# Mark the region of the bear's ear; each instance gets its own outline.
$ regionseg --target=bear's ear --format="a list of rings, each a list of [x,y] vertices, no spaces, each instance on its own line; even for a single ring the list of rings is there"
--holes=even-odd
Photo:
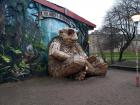
[[[59,34],[60,36],[63,32],[63,30],[59,30]]]

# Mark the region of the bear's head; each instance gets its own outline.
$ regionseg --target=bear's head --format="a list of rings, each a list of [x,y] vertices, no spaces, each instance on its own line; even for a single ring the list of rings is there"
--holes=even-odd
[[[78,37],[77,35],[77,31],[76,30],[72,28],[67,28],[69,29],[63,29],[59,31],[59,35],[64,41],[73,42],[77,41]]]

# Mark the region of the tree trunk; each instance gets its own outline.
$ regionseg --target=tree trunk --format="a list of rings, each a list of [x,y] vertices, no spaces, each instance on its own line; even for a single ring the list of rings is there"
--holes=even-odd
[[[103,60],[103,61],[107,63],[106,58],[104,54],[102,49],[100,47],[99,50],[100,48],[100,53]]]
[[[114,50],[112,49],[111,48],[110,53],[111,57],[110,55],[111,64],[115,63],[114,62]]]
[[[97,37],[98,48],[102,58],[104,61],[105,62],[107,63],[105,55],[103,52],[103,50],[100,42],[98,38]]]
[[[122,52],[121,50],[119,54],[119,58],[118,61],[121,62],[122,60],[122,58],[124,51],[123,49]]]
[[[119,57],[118,61],[121,62],[122,60],[124,51],[126,50],[131,43],[131,42],[133,39],[130,41],[126,42],[122,48],[120,50]]]

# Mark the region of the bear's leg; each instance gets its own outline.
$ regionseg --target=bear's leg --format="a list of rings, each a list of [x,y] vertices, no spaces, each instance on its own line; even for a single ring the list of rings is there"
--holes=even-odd
[[[87,72],[84,70],[82,71],[81,71],[74,75],[74,79],[77,80],[84,80],[86,76]]]
[[[105,76],[107,72],[108,66],[106,63],[99,63],[97,66],[97,70],[95,70],[95,74],[93,75],[98,76]]]
[[[60,72],[60,76],[63,77],[67,77],[74,74],[81,72],[84,67],[80,65],[77,63],[73,63],[75,62],[71,63],[65,66],[63,66]]]
[[[76,74],[77,75],[78,74],[80,76],[84,74],[85,73],[82,73],[85,68],[85,64],[84,60],[83,62],[80,60],[75,60],[74,58],[71,58],[67,59],[64,63],[63,61],[63,65],[62,65],[60,70],[59,71],[60,77],[66,77],[71,76]]]
[[[108,66],[106,63],[101,63],[98,59],[97,60],[95,56],[92,56],[87,59],[93,66],[95,68],[92,70],[89,69],[89,71],[87,68],[86,72],[87,70],[87,75],[90,76],[105,76],[107,72]]]

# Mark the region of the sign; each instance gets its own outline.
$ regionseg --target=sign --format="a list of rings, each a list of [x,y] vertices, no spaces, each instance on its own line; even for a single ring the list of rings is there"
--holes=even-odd
[[[41,11],[40,13],[36,14],[33,15],[40,17],[39,18],[39,19],[52,18],[54,18],[62,21],[66,23],[71,26],[75,26],[73,22],[71,20],[64,16],[58,13],[50,11],[44,10],[46,11]]]

